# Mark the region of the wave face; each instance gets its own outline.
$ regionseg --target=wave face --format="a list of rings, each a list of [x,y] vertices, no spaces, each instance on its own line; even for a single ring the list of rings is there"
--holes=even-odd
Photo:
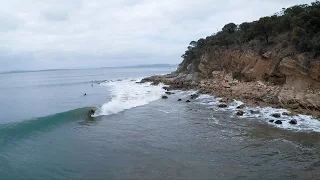
[[[161,96],[165,91],[162,84],[156,86],[152,86],[151,83],[146,83],[140,84],[136,83],[134,79],[125,79],[127,80],[116,81],[103,83],[100,85],[108,87],[110,91],[112,97],[111,101],[104,104],[97,110],[94,116],[98,116],[107,115],[118,113],[125,110],[144,105],[161,98]]]
[[[29,135],[32,136],[32,135],[42,133],[50,130],[51,129],[69,122],[79,120],[83,120],[90,119],[89,112],[89,110],[93,108],[91,107],[84,107],[86,108],[81,108],[55,114],[49,116],[41,117],[20,122],[16,123],[14,123],[4,124],[0,125],[0,147],[1,147],[10,142],[13,142],[20,139],[24,138]]]

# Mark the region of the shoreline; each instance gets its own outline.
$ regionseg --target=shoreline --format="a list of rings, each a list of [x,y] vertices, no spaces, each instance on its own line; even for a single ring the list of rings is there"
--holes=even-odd
[[[291,116],[299,114],[312,116],[315,119],[320,120],[320,111],[306,108],[300,104],[293,104],[290,106],[281,102],[283,96],[291,97],[286,94],[291,94],[295,95],[301,93],[307,94],[311,92],[298,92],[294,89],[286,86],[273,85],[260,81],[242,82],[235,79],[229,74],[222,72],[216,74],[215,78],[205,79],[198,79],[192,74],[181,74],[173,73],[165,75],[155,75],[141,79],[141,83],[150,82],[154,85],[158,85],[160,83],[164,83],[166,91],[175,90],[197,90],[199,94],[207,94],[222,98],[221,104],[227,104],[235,100],[243,102],[245,106],[237,108],[241,111],[245,107],[268,107],[286,109],[291,113],[284,115]],[[286,101],[293,101],[293,99],[286,99]],[[318,92],[313,92],[316,96]]]

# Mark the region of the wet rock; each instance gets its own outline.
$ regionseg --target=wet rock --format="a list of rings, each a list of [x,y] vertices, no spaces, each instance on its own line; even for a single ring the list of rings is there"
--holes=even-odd
[[[192,101],[188,100],[186,102],[188,103]]]
[[[228,106],[225,104],[219,104],[218,107],[221,108],[226,108]]]
[[[159,84],[159,82],[157,81],[155,81],[150,84],[154,86],[160,85]]]
[[[269,120],[270,123],[273,123],[275,121],[273,120]]]
[[[244,114],[244,112],[243,111],[239,111],[235,114],[238,116],[243,116]]]
[[[169,91],[170,87],[162,87],[164,90]]]
[[[260,111],[258,110],[250,110],[250,113],[253,114],[260,114]]]
[[[143,79],[138,83],[145,83],[151,81],[149,79],[145,78]]]
[[[297,120],[293,119],[294,120],[290,120],[289,123],[293,125],[296,125],[297,124]]]
[[[290,114],[286,112],[283,112],[282,115],[286,116],[290,116]]]
[[[86,94],[85,92],[84,96],[88,95]]]
[[[282,124],[282,121],[278,120],[277,121],[276,119],[275,124]]]
[[[278,118],[282,117],[281,116],[281,114],[279,113],[275,113],[270,115],[273,117]]]
[[[193,94],[189,97],[192,99],[195,99],[199,97],[199,94]]]
[[[242,104],[238,106],[237,109],[242,109],[246,107],[246,105],[244,104]]]
[[[178,101],[182,101],[182,99],[178,99]]]
[[[175,93],[172,92],[164,92],[168,95],[171,95]]]
[[[166,96],[162,96],[162,99],[168,99],[168,97]]]

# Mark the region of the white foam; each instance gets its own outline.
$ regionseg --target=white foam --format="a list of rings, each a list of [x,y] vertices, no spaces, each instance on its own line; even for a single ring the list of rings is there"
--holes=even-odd
[[[158,86],[151,86],[150,83],[137,84],[131,79],[124,79],[126,80],[102,83],[101,85],[108,87],[111,93],[112,97],[111,101],[104,104],[97,110],[94,116],[98,116],[105,115],[115,114],[125,110],[144,105],[161,98],[165,91],[163,88],[163,84],[159,84]]]
[[[281,115],[281,118],[275,118],[270,115],[277,113],[281,114],[284,112],[289,112],[285,109],[283,109],[268,107],[247,107],[242,110],[245,112],[243,116],[239,116],[239,118],[245,118],[254,119],[268,123],[276,127],[284,129],[297,131],[316,132],[320,132],[320,121],[311,117],[313,116],[303,115],[287,116]],[[236,112],[238,111],[237,107],[242,104],[244,104],[243,102],[235,100],[233,102],[229,103],[227,108],[218,108],[217,106],[220,102],[221,98],[217,98],[213,96],[207,95],[202,95],[197,99],[199,104],[208,105],[209,108],[213,108],[218,111],[230,111],[231,116],[235,116]],[[269,123],[269,120],[281,120],[283,124],[279,125],[273,123]],[[296,120],[297,124],[295,125],[289,124],[290,120]],[[250,113],[251,110],[256,111],[260,112],[256,114]]]

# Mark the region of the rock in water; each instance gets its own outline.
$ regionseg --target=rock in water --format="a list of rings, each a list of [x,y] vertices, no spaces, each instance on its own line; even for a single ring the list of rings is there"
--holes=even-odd
[[[178,99],[178,101],[182,101],[182,99]]]
[[[274,122],[276,123],[274,124],[282,124],[282,121],[278,120]]]
[[[270,123],[273,123],[275,121],[273,120],[269,120]]]
[[[162,99],[168,99],[168,97],[166,96],[162,96]]]
[[[162,87],[164,90],[168,91],[170,88],[171,87]]]
[[[242,104],[238,106],[237,109],[241,109],[245,108],[246,105],[244,104]]]
[[[186,102],[188,103],[192,101],[188,100]]]
[[[281,117],[281,114],[279,113],[275,113],[271,115],[272,117],[279,118]]]
[[[283,112],[282,115],[286,116],[290,116],[290,114],[286,112]]]
[[[199,94],[193,94],[189,97],[192,99],[195,99],[199,97]]]
[[[293,125],[296,125],[297,124],[297,120],[293,119],[294,120],[290,120],[289,123]]]
[[[235,114],[238,116],[243,116],[244,114],[244,112],[243,111],[239,111]]]
[[[253,114],[260,114],[260,111],[258,110],[250,110],[250,113]]]
[[[171,95],[175,93],[171,92],[167,91],[168,92],[164,92],[168,95]]]
[[[228,106],[225,104],[219,104],[218,107],[222,108],[226,108]]]

